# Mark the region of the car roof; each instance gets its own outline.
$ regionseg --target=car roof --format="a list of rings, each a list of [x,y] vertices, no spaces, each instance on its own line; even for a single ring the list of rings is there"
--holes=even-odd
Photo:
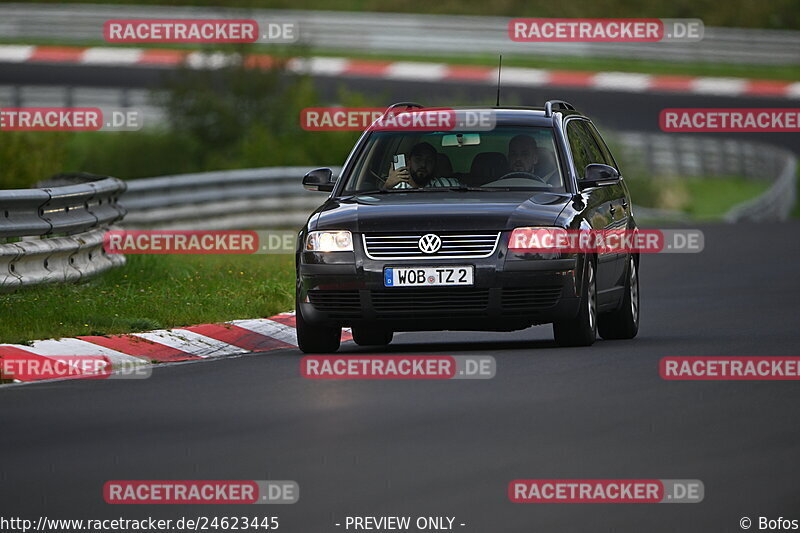
[[[481,112],[490,111],[494,113],[497,125],[510,126],[515,125],[553,127],[552,117],[546,116],[544,108],[540,107],[488,106],[460,106],[447,108],[462,111],[472,111]],[[560,113],[564,116],[575,116],[584,117],[584,115],[574,110],[560,109],[554,109],[552,114]],[[416,110],[425,111],[424,107]],[[437,107],[432,107],[432,109],[437,109]]]

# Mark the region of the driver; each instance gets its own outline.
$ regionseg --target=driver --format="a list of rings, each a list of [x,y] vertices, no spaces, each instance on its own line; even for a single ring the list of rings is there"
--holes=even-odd
[[[534,169],[535,165],[538,161],[537,144],[533,137],[526,135],[516,135],[509,141],[508,157],[510,168],[512,172],[523,172],[535,175]]]
[[[402,167],[395,170],[390,162],[389,174],[384,185],[384,189],[426,188],[445,187],[461,187],[461,183],[457,178],[439,177],[434,176],[437,158],[437,151],[432,145],[426,142],[422,142],[413,146],[409,154],[409,167]]]

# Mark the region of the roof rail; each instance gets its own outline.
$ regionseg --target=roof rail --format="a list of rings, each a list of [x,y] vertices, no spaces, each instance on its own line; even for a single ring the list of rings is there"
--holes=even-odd
[[[373,123],[371,127],[377,122],[381,120],[389,114],[393,109],[400,108],[405,108],[399,112],[408,110],[414,108],[424,109],[424,106],[421,104],[413,102],[400,102],[389,105],[382,114],[380,118],[376,119]]]
[[[413,102],[399,102],[391,105],[387,107],[386,112],[390,111],[392,109],[399,107],[403,107],[407,109],[412,108],[423,108],[425,107],[421,104]]]
[[[557,105],[561,109],[573,110],[574,112],[575,107],[567,102],[562,100],[550,100],[545,103],[545,117],[551,117],[554,109]]]

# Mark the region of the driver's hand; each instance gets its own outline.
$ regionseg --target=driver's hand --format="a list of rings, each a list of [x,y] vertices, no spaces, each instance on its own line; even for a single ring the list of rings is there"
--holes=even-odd
[[[408,183],[411,177],[407,167],[402,167],[398,169],[394,169],[392,163],[390,163],[388,177],[384,185],[384,189],[389,189],[394,187],[401,182],[405,182]]]

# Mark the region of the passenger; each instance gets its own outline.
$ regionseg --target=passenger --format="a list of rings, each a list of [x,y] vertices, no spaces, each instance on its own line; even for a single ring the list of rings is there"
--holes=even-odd
[[[422,142],[413,146],[409,155],[409,166],[395,169],[390,162],[389,174],[383,189],[430,188],[443,187],[458,187],[462,185],[458,178],[438,177],[434,175],[437,159],[437,151],[432,145],[426,142]]]

